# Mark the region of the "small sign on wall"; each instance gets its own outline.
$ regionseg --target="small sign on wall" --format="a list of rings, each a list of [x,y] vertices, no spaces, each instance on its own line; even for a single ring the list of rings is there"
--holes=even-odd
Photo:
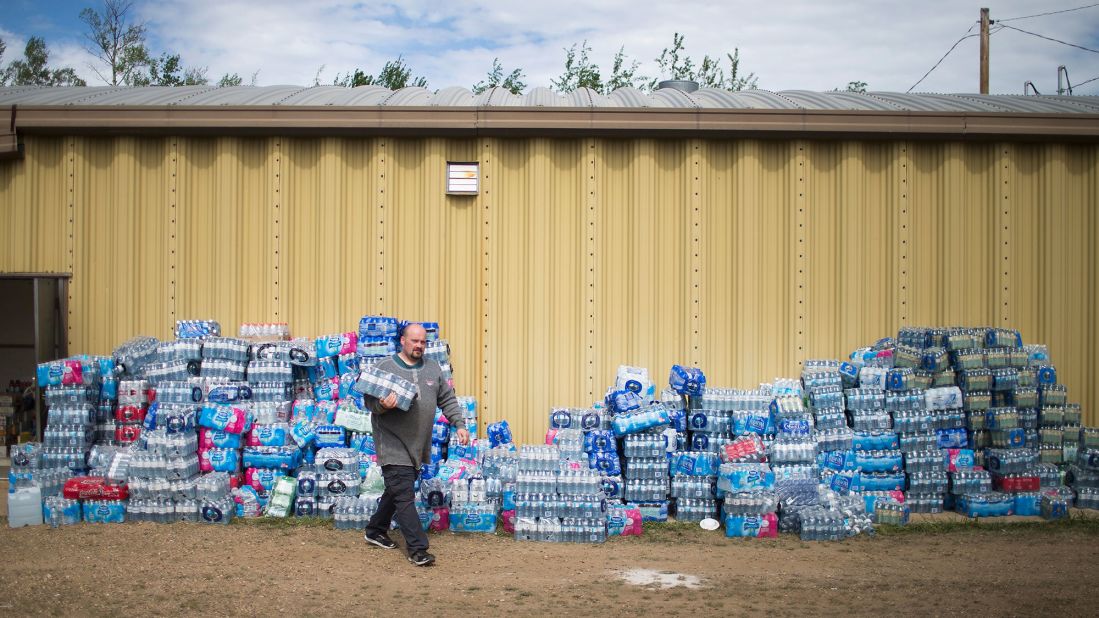
[[[447,162],[447,168],[446,195],[477,195],[479,191],[479,162]]]

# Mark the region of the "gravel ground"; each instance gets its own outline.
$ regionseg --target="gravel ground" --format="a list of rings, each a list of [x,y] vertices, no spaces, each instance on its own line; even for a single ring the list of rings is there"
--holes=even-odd
[[[310,613],[390,614],[395,611],[421,610],[441,615],[495,615],[514,611],[555,615],[599,614],[680,615],[722,612],[787,615],[946,614],[1093,614],[1099,595],[1091,585],[1099,576],[1099,520],[1076,513],[1074,521],[1032,524],[988,519],[975,526],[956,516],[916,517],[917,525],[834,543],[804,543],[790,534],[774,539],[732,539],[685,524],[647,525],[644,537],[614,538],[598,546],[521,543],[501,534],[431,534],[432,550],[439,558],[436,567],[418,569],[406,561],[402,550],[388,551],[366,546],[358,532],[333,530],[330,523],[259,520],[228,525],[128,523],[121,525],[82,524],[66,527],[0,528],[5,593],[0,600],[0,615],[157,615]]]

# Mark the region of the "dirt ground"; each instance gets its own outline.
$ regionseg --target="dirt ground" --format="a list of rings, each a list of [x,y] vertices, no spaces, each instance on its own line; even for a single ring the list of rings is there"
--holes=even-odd
[[[803,543],[790,534],[773,539],[732,539],[688,525],[650,526],[642,537],[615,538],[596,546],[516,542],[504,535],[443,533],[430,535],[437,566],[418,569],[407,562],[402,550],[388,551],[366,546],[359,533],[317,525],[299,526],[253,522],[225,526],[139,523],[10,529],[4,519],[0,534],[4,594],[0,598],[0,615],[165,615],[290,613],[372,615],[412,610],[441,615],[498,615],[505,612],[574,615],[802,614],[1050,614],[1091,615],[1099,598],[1093,583],[1099,578],[1099,525],[1004,526],[988,520],[983,526],[882,534],[834,543]],[[670,583],[687,584],[697,577],[698,587],[630,584],[621,575],[637,568],[665,574]]]

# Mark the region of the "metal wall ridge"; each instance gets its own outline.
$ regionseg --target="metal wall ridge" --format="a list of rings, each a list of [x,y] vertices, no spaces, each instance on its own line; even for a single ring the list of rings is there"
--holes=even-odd
[[[1099,142],[1099,114],[1055,114],[992,112],[953,112],[793,110],[676,108],[661,109],[613,108],[543,108],[427,107],[243,106],[172,106],[21,106],[15,123],[18,134],[150,134],[319,135],[342,136],[437,134],[466,137],[504,135],[517,130],[528,136],[666,135],[700,137],[738,135],[789,137],[846,137],[871,136],[960,139],[1003,138],[1008,139],[1049,138],[1077,142]]]

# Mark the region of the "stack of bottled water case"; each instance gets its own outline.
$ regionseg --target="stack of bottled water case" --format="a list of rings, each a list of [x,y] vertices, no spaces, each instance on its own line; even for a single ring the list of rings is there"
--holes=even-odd
[[[878,412],[881,407],[880,391],[859,392],[858,389],[846,388],[857,384],[857,373],[852,366],[829,360],[806,360],[803,366],[801,381],[812,414],[813,436],[817,449],[817,463],[822,484],[829,485],[833,475],[851,471],[855,461],[854,432],[847,424],[848,414],[853,418],[860,414]],[[785,430],[790,426],[790,422],[778,422],[779,430]]]
[[[304,464],[298,471],[296,479],[298,499],[296,510],[300,509],[301,515],[308,515],[311,507],[316,514],[334,518],[338,529],[364,529],[367,520],[377,508],[377,500],[360,500],[363,456],[358,450],[342,447],[324,447],[316,451],[314,465]],[[314,506],[308,506],[310,497],[315,499]]]
[[[774,477],[774,490],[779,509],[778,529],[800,533],[803,540],[835,540],[862,531],[850,522],[832,515],[836,510],[822,501],[821,495],[832,495],[825,485],[814,486],[818,480],[835,485],[840,476],[852,459],[854,434],[849,434],[837,425],[838,411],[843,409],[843,379],[839,364],[832,361],[806,361],[800,380],[776,381],[773,386],[773,398],[770,409],[774,417],[776,436],[768,448],[768,457]],[[824,426],[818,435],[816,421],[819,416]],[[845,465],[835,466],[836,459],[843,460]],[[802,406],[805,400],[810,404],[808,411]],[[849,486],[848,491],[860,489]]]
[[[79,500],[65,498],[59,495],[43,498],[43,522],[55,528],[65,525],[74,525],[79,523],[83,520],[82,506]]]
[[[717,493],[723,496],[722,510],[722,521],[726,529],[726,536],[772,536],[777,533],[777,518],[775,514],[778,506],[777,494],[775,490],[775,475],[771,467],[766,461],[767,457],[765,445],[759,435],[752,433],[737,437],[723,449],[716,484]]]
[[[703,447],[714,452],[720,452],[724,445],[741,436],[752,435],[759,436],[765,443],[769,443],[774,439],[775,431],[774,421],[770,411],[770,404],[773,398],[768,384],[767,390],[762,389],[746,391],[726,388],[704,388],[699,398],[691,398],[687,424],[692,431],[690,438],[692,448]],[[697,417],[696,409],[711,411],[714,417],[706,419],[707,425],[717,422],[716,427],[726,426],[727,430],[710,433],[694,429],[694,426],[703,424]],[[709,442],[717,442],[712,447]]]
[[[721,462],[719,452],[732,438],[732,425],[731,412],[718,406],[708,407],[702,402],[706,387],[699,387],[697,396],[690,396],[687,400],[669,388],[661,392],[661,401],[668,410],[671,423],[661,436],[642,435],[637,438],[628,435],[625,439],[627,446],[632,439],[654,451],[664,450],[669,461],[671,509],[677,521],[697,522],[718,516],[719,507],[716,492],[717,474]]]
[[[241,465],[244,471],[244,484],[255,490],[263,502],[267,503],[281,478],[289,476],[301,465],[302,453],[293,439],[290,423],[292,404],[289,398],[281,399],[266,397],[256,401],[256,392],[262,388],[264,393],[285,393],[292,389],[296,372],[305,373],[292,360],[303,361],[312,357],[314,350],[309,340],[268,343],[251,347],[247,371],[248,390],[252,391],[252,398],[244,404],[253,419],[251,429],[242,435]],[[289,504],[275,506],[277,513],[287,513],[291,510],[293,496],[289,496]],[[294,484],[283,486],[284,498]]]
[[[115,415],[120,393],[120,371],[113,357],[96,357],[100,365],[100,387],[99,400],[96,406],[95,420],[96,426],[95,443],[106,445],[115,444],[113,432],[110,432],[108,423]]]
[[[353,331],[316,338],[315,343],[317,363],[307,369],[309,382],[302,384],[301,393],[295,387],[295,396],[299,399],[310,398],[316,401],[316,413],[309,421],[313,426],[295,427],[295,434],[301,432],[303,439],[296,441],[303,450],[303,461],[312,461],[311,445],[316,448],[333,447],[343,447],[348,445],[348,437],[346,428],[335,423],[335,416],[341,404],[363,411],[363,399],[352,387],[358,377],[362,359],[356,353],[358,334]],[[326,500],[325,508],[331,507],[331,503]],[[311,431],[314,436],[311,440],[307,436]]]
[[[639,411],[616,416],[614,421],[621,421],[626,415],[642,419],[639,423],[632,420],[615,427],[619,437],[619,451],[622,456],[622,498],[628,506],[640,508],[646,521],[666,521],[668,516],[668,496],[670,489],[670,472],[668,459],[666,430],[670,428],[670,418],[663,404],[653,404]],[[619,431],[616,427],[625,427],[625,431]]]
[[[212,472],[201,476],[195,481],[195,498],[199,506],[199,519],[202,523],[228,525],[236,514],[237,506],[232,497],[232,487],[236,482],[231,474],[227,472]]]
[[[851,362],[859,368],[859,388],[848,390],[848,406],[861,406],[868,386],[885,387],[885,409],[889,412],[904,459],[906,478],[906,503],[912,512],[937,512],[954,506],[975,514],[1006,514],[1015,497],[992,495],[991,488],[1020,494],[1039,487],[1039,447],[1044,444],[1046,462],[1054,463],[1063,456],[1064,388],[1057,381],[1044,346],[1023,346],[1018,331],[982,328],[903,328],[895,340],[885,339],[851,354]],[[1044,385],[1049,396],[1048,432],[1039,435],[1039,408]],[[1039,503],[1027,495],[1019,501],[1028,515],[1038,513],[1024,502]],[[1005,453],[1010,449],[1021,449],[1028,452]],[[978,496],[972,499],[958,499],[970,495]]]
[[[1044,345],[1023,346],[1017,331],[984,328],[908,329],[852,354],[849,362],[806,360],[800,379],[779,379],[751,391],[703,387],[689,399],[667,390],[659,398],[645,369],[621,366],[602,408],[552,410],[546,446],[525,447],[519,454],[498,440],[480,448],[456,444],[444,418],[436,427],[431,464],[425,465],[421,489],[438,488],[441,463],[448,481],[441,506],[417,500],[423,525],[462,530],[493,530],[499,514],[518,539],[598,541],[607,537],[604,499],[629,502],[648,520],[667,518],[669,507],[681,521],[697,521],[720,512],[729,536],[768,536],[783,529],[813,540],[843,538],[869,529],[868,521],[905,523],[908,513],[954,509],[971,516],[1014,514],[1060,517],[1068,506],[1099,507],[1099,430],[1080,426],[1080,407],[1069,402]],[[397,320],[367,316],[355,332],[302,341],[268,341],[262,346],[220,336],[220,326],[211,321],[180,321],[174,342],[139,337],[120,346],[111,358],[79,356],[39,366],[48,411],[43,446],[29,445],[13,457],[12,488],[38,488],[56,526],[73,522],[74,507],[57,496],[69,476],[87,472],[129,482],[131,520],[227,522],[235,513],[254,516],[275,496],[265,513],[335,516],[337,526],[360,529],[376,508],[382,485],[369,430],[354,432],[334,420],[341,405],[363,409],[350,385],[359,368],[396,350]],[[443,364],[450,356],[436,324],[428,324],[431,357]],[[91,521],[113,521],[119,504],[90,505]],[[469,431],[477,433],[477,401],[460,397]],[[94,442],[130,446],[88,452]]]
[[[117,374],[121,378],[130,378],[143,376],[145,366],[156,361],[157,349],[160,343],[158,339],[152,337],[142,336],[125,341],[112,352]]]
[[[75,473],[82,473],[87,467],[86,457],[97,437],[97,420],[111,414],[118,396],[118,383],[114,357],[90,356],[83,355],[40,364],[37,368],[37,383],[43,389],[46,408],[46,424],[43,430],[43,468],[50,469],[68,467]]]
[[[319,515],[317,505],[317,475],[314,465],[304,463],[295,473],[296,487],[293,514],[298,517],[309,517]],[[341,511],[341,521],[346,521],[348,510],[344,507]],[[331,514],[335,517],[335,509]]]
[[[603,494],[601,477],[598,472],[570,465],[568,460],[562,458],[560,449],[555,445],[540,446],[523,446],[519,452],[515,499],[515,539],[524,541],[602,543],[606,538],[606,501]]]
[[[1065,481],[1075,494],[1075,504],[1078,508],[1099,509],[1099,428],[1081,427],[1077,435],[1076,455],[1072,463],[1065,468]],[[1069,507],[1073,504],[1070,498]]]
[[[480,461],[481,469],[485,482],[485,493],[487,498],[500,503],[501,512],[500,517],[506,528],[510,527],[514,532],[514,524],[517,517],[515,499],[518,475],[518,452],[513,445],[503,445],[480,451],[482,455]]]
[[[254,517],[261,516],[267,497],[242,479],[243,450],[255,420],[253,401],[265,401],[270,391],[262,389],[263,383],[248,384],[241,380],[227,380],[221,376],[190,380],[187,384],[192,388],[191,399],[199,399],[196,424],[198,428],[200,469],[203,474],[218,472],[225,473],[230,478],[231,496],[236,505],[236,516]],[[231,342],[212,350],[207,344],[203,348],[205,370],[208,353],[215,355],[211,360],[222,360],[247,366],[247,355],[244,361],[217,359],[218,355],[231,354],[237,359],[235,339]],[[179,388],[180,399],[186,400],[186,394],[183,388]],[[226,354],[225,349],[235,350]],[[181,406],[189,407],[185,402]]]
[[[360,465],[362,458],[359,452],[350,448],[336,447],[324,447],[317,450],[313,467],[316,499],[316,513],[322,516],[334,515],[334,506],[340,498],[355,498],[359,497],[362,474]]]
[[[659,502],[666,499],[668,492],[669,470],[664,436],[662,430],[649,429],[639,433],[626,435],[619,439],[623,464],[623,477],[625,481],[623,496],[626,501],[635,503],[646,502]]]
[[[97,436],[102,435],[105,440],[101,443],[117,445],[132,444],[140,435],[150,404],[150,385],[144,378],[129,377],[121,380],[119,384],[117,404],[112,415],[97,424]]]
[[[295,508],[295,512],[301,515],[333,516],[337,498],[357,495],[356,479],[361,478],[361,470],[342,466],[329,470],[323,469],[323,462],[317,461],[317,453],[326,449],[339,449],[349,457],[353,452],[359,459],[360,466],[364,456],[362,449],[373,450],[372,441],[360,436],[356,439],[355,448],[348,448],[349,438],[347,430],[333,422],[340,403],[330,400],[297,399],[293,401],[289,435],[291,440],[283,451],[296,450],[301,465]],[[296,465],[291,464],[286,470],[292,470]]]
[[[623,499],[624,482],[618,441],[613,432],[606,428],[607,417],[602,410],[593,409],[585,410],[569,410],[559,409],[551,414],[551,427],[555,420],[564,424],[564,418],[569,418],[569,425],[580,424],[584,433],[583,451],[587,455],[588,469],[599,473],[604,494],[607,499],[619,501]],[[583,419],[578,424],[570,421],[574,416]]]
[[[713,476],[702,477],[702,482],[687,479],[686,486],[678,488],[673,476],[673,495],[684,490],[690,493],[703,492],[701,506],[706,518],[716,516],[710,505],[707,489],[712,493],[729,536],[756,536],[772,534],[774,517],[773,480],[769,465],[760,463],[767,460],[765,441],[773,442],[775,427],[769,408],[771,395],[762,391],[745,391],[727,388],[705,387],[698,396],[690,398],[686,424],[690,432],[689,443],[692,450],[713,453],[719,458],[702,461],[695,457],[691,463],[696,471],[708,471],[714,465]],[[691,509],[681,515],[677,496],[677,519],[694,522],[700,514]],[[681,456],[673,459],[673,467],[681,472],[686,462]],[[713,482],[706,486],[711,477]]]
[[[384,358],[398,351],[399,345],[399,322],[396,318],[385,316],[368,316],[361,317],[359,324],[357,348],[357,355],[364,358]]]
[[[44,398],[47,405],[47,422],[43,432],[43,467],[47,469],[67,468],[78,474],[85,470],[87,455],[93,445],[95,436],[95,407],[98,397],[93,389],[84,387],[51,386],[46,388]]]
[[[126,454],[126,478],[129,488],[129,518],[134,521],[151,521],[161,523],[180,521],[199,521],[201,508],[196,489],[200,468],[198,424],[199,408],[194,399],[201,398],[201,388],[190,383],[165,381],[155,392],[156,401],[150,406],[143,379],[125,380],[119,410],[132,410],[129,417],[141,417],[143,430]]]
[[[671,429],[673,417],[685,418],[682,404],[655,401],[656,390],[647,369],[624,365],[617,369],[615,384],[604,397],[605,410],[593,410],[590,417],[586,412],[581,418],[582,426],[593,425],[598,413],[603,411],[599,432],[607,421],[617,441],[616,450],[621,456],[620,467],[616,469],[609,448],[596,445],[603,442],[598,433],[591,433],[590,439],[586,438],[584,446],[588,453],[589,467],[597,467],[603,476],[613,479],[612,473],[619,472],[622,478],[621,485],[612,480],[606,483],[607,488],[631,506],[640,509],[647,521],[666,521],[668,516],[669,471],[668,458],[669,437],[664,434]],[[570,415],[551,413],[551,427],[562,425],[561,419],[569,418]],[[571,413],[571,421],[575,423],[578,410]]]
[[[341,530],[352,530],[361,531],[366,528],[367,524],[378,508],[378,501],[374,499],[367,500],[359,496],[343,496],[336,499],[331,511],[335,529]]]
[[[715,453],[694,451],[677,451],[672,458],[673,473],[670,483],[670,495],[674,503],[674,516],[677,521],[699,522],[704,519],[717,517],[719,508],[716,493],[717,474],[720,464],[719,455]]]
[[[501,499],[489,497],[486,478],[479,476],[468,479],[459,479],[451,484],[451,503],[448,511],[449,529],[455,532],[474,532],[491,533],[496,531],[498,515],[501,509]],[[431,517],[432,513],[425,504],[421,504],[419,510],[422,516]]]
[[[588,469],[596,471],[601,475],[608,498],[622,499],[622,469],[618,441],[613,431],[610,430],[610,417],[603,408],[552,408],[549,413],[548,421],[547,442],[554,442],[556,434],[563,430],[582,432],[582,443],[581,448],[586,459]]]

